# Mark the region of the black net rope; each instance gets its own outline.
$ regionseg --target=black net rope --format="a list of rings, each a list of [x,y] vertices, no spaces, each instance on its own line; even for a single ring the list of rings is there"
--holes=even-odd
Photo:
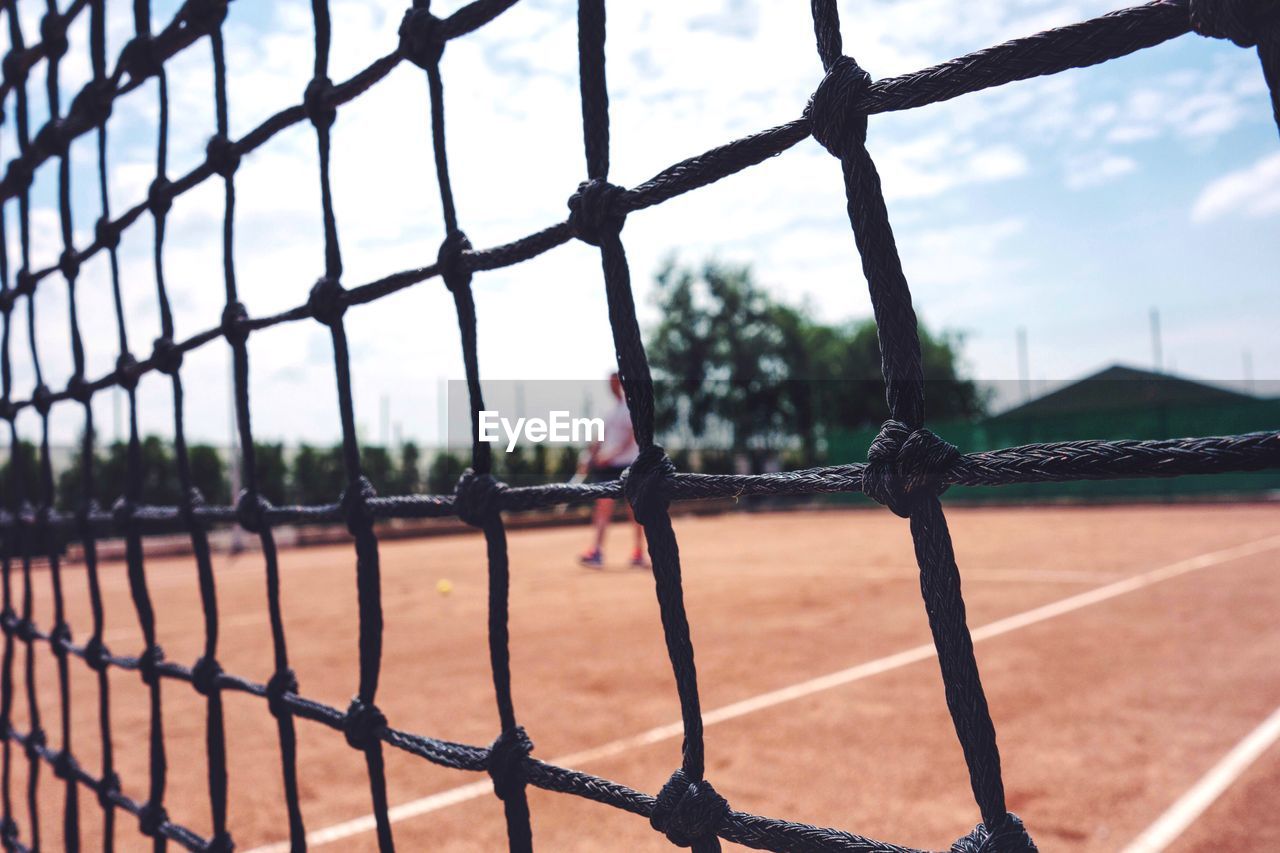
[[[394,849],[382,750],[387,746],[447,767],[489,774],[504,811],[512,851],[533,849],[527,786],[577,795],[640,815],[673,843],[702,852],[719,850],[719,839],[772,850],[907,851],[860,835],[735,811],[707,779],[693,643],[683,601],[679,550],[668,512],[670,500],[861,491],[910,521],[924,601],[952,717],[982,822],[954,843],[953,853],[1011,853],[1036,849],[1018,817],[1007,812],[994,727],[973,654],[956,560],[938,495],[951,486],[1186,475],[1280,467],[1280,432],[1154,441],[1070,441],[964,454],[925,428],[925,397],[916,319],[866,137],[868,115],[922,106],[1005,83],[1097,64],[1193,32],[1256,48],[1280,127],[1280,4],[1270,0],[1160,0],[1002,44],[904,76],[874,80],[843,49],[835,0],[811,0],[811,12],[824,76],[800,118],[688,158],[630,189],[610,183],[604,1],[581,0],[577,19],[586,178],[570,196],[566,220],[497,247],[474,249],[459,226],[447,164],[442,56],[448,41],[476,30],[515,4],[516,0],[477,0],[442,18],[420,0],[405,11],[396,46],[351,78],[336,83],[327,76],[331,27],[327,1],[313,0],[315,71],[299,102],[280,111],[239,139],[230,139],[223,37],[227,0],[186,0],[173,20],[154,33],[148,0],[134,0],[135,35],[108,64],[104,0],[47,1],[38,39],[27,43],[14,0],[5,1],[11,51],[3,57],[0,100],[15,124],[16,149],[0,182],[0,201],[17,200],[18,259],[0,239],[0,416],[9,426],[12,473],[0,512],[3,654],[0,664],[0,841],[6,850],[37,850],[43,843],[37,797],[43,768],[64,788],[62,835],[68,849],[79,849],[82,793],[97,800],[107,849],[115,844],[117,812],[127,813],[159,851],[171,841],[190,851],[231,851],[222,694],[229,690],[262,698],[277,724],[291,847],[307,848],[296,768],[296,720],[328,726],[364,755],[380,849]],[[625,217],[774,157],[811,135],[841,162],[850,221],[873,303],[890,415],[862,462],[761,475],[680,474],[654,439],[654,390],[636,316],[622,234]],[[362,471],[343,318],[345,311],[438,276],[454,296],[472,414],[482,409],[473,274],[526,261],[572,239],[598,246],[618,367],[641,453],[619,482],[510,488],[493,477],[489,446],[473,433],[472,463],[451,495],[376,495]],[[679,765],[656,796],[532,757],[533,743],[517,721],[508,652],[509,569],[502,512],[592,501],[625,496],[647,534],[662,625],[680,702],[684,739]],[[493,744],[473,747],[396,729],[375,704],[381,664],[382,623],[377,522],[385,519],[455,516],[484,532],[489,570],[489,648],[499,726]],[[426,71],[432,142],[446,236],[433,263],[346,288],[330,179],[330,132],[339,110],[405,61]],[[263,328],[310,318],[330,328],[347,486],[331,505],[273,507],[257,490],[249,394],[248,336]],[[322,271],[305,304],[272,316],[251,318],[238,298],[234,262],[235,175],[241,159],[285,128],[310,121],[317,139],[324,236]],[[346,523],[355,543],[359,677],[348,709],[307,700],[289,666],[273,526],[324,521]],[[173,199],[216,175],[224,184],[223,242],[225,306],[219,324],[184,340],[175,339],[164,268],[165,222]],[[210,506],[193,487],[184,431],[181,368],[184,354],[222,338],[231,349],[242,490],[234,506]],[[214,524],[237,524],[261,540],[274,672],[265,685],[225,672],[218,661],[218,605],[207,531]],[[93,395],[113,387],[127,392],[129,422],[126,491],[109,509],[88,498],[71,513],[55,510],[48,416],[56,403],[79,402],[84,416],[81,494],[93,495]],[[189,535],[196,562],[204,631],[203,654],[190,666],[167,660],[158,644],[142,549],[144,536],[175,530]],[[182,681],[204,697],[211,838],[192,831],[166,812],[162,687]],[[205,39],[211,48],[217,125],[203,162],[183,176],[167,176],[169,106],[165,61]],[[156,175],[145,197],[113,219],[107,189],[107,122],[116,98],[153,80],[158,100]],[[179,506],[144,505],[136,391],[139,377],[154,370],[171,377]],[[161,327],[148,355],[135,356],[130,347],[116,255],[121,233],[146,213],[154,221],[154,268]],[[120,354],[113,372],[88,378],[75,290],[81,264],[104,250],[109,258]],[[109,671],[135,671],[147,686],[150,703],[148,779],[121,780],[114,767]],[[96,539],[124,536],[128,582],[145,646],[135,655],[116,655],[105,646]],[[36,289],[56,272],[67,285],[73,376],[63,390],[46,387],[37,354]],[[96,132],[101,214],[89,245],[75,247],[69,148],[74,138]],[[31,182],[36,169],[56,163],[62,255],[52,267],[31,269]],[[73,657],[96,673],[101,763],[92,773],[74,759],[68,672]],[[92,620],[83,643],[67,624],[57,542],[70,533],[82,541]],[[92,77],[61,114],[58,70],[71,22],[88,12]],[[44,730],[35,681],[36,656],[44,647],[57,659],[58,723],[52,737]],[[15,395],[10,342],[23,305],[35,388],[26,399]],[[47,557],[53,592],[54,624],[44,629],[33,621],[33,559]],[[29,120],[29,77],[43,63],[50,116],[33,134]],[[16,417],[27,408],[38,414],[42,431],[34,468],[20,451]],[[28,762],[26,791],[13,790],[14,762]],[[26,702],[27,730],[12,726],[15,702]],[[26,692],[16,696],[14,671],[21,653]]]

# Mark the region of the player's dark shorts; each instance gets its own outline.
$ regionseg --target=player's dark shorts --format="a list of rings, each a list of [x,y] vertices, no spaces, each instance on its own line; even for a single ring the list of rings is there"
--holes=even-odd
[[[586,479],[590,483],[599,483],[613,481],[620,479],[623,472],[627,466],[604,466],[606,467],[593,468],[589,473]]]

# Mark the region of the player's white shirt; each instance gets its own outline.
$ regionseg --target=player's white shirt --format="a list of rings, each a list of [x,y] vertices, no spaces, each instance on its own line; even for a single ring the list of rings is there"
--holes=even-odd
[[[624,400],[619,398],[616,405],[604,420],[604,439],[595,457],[596,467],[625,467],[636,460],[639,450],[634,435],[629,411]]]

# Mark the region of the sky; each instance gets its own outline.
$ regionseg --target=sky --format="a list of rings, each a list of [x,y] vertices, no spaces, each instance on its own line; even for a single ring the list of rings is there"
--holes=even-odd
[[[1280,147],[1255,52],[1189,34],[1167,44],[1104,65],[1010,85],[907,112],[871,116],[869,138],[919,317],[930,329],[961,332],[966,370],[984,382],[1017,379],[1017,329],[1027,335],[1031,377],[1041,389],[1116,362],[1152,367],[1151,310],[1159,310],[1163,367],[1197,378],[1238,383],[1249,359],[1255,380],[1279,379]],[[611,3],[607,42],[613,182],[633,187],[678,160],[799,116],[822,76],[806,4],[690,0],[677,4]],[[585,176],[576,57],[576,4],[562,0],[522,0],[492,23],[447,45],[442,62],[450,165],[461,225],[477,248],[498,245],[563,220],[568,196]],[[832,323],[871,315],[848,220],[839,163],[810,138],[767,163],[629,217],[623,232],[642,326],[657,322],[651,279],[665,259],[745,262],[773,295]],[[426,74],[406,61],[368,92],[340,109],[333,131],[332,181],[348,288],[433,261],[444,234],[432,159]],[[481,375],[497,380],[602,379],[614,364],[598,251],[575,240],[525,264],[475,275]],[[429,443],[438,439],[445,382],[463,375],[455,310],[444,284],[436,278],[346,313],[357,421],[366,441],[388,432]],[[301,305],[324,266],[315,131],[305,122],[278,134],[245,159],[237,174],[236,267],[241,299],[254,317]],[[1005,40],[1116,9],[1115,0],[1004,0],[965,5],[943,0],[859,0],[841,3],[845,50],[875,77],[903,74]],[[340,436],[329,330],[306,320],[255,333],[248,339],[254,435],[263,440],[330,442]],[[238,0],[225,21],[232,136],[242,136],[274,112],[300,101],[314,62],[310,3]],[[222,184],[213,178],[174,201],[163,260],[179,339],[216,326],[224,301],[221,255]],[[108,129],[110,199],[116,214],[143,200],[155,171],[156,87],[153,81],[117,101]],[[207,39],[168,62],[171,104],[170,177],[196,166],[214,129],[212,64]],[[402,6],[361,0],[335,0],[331,78],[343,81],[395,47]],[[183,367],[188,438],[225,444],[229,434],[229,347],[218,340],[188,355]],[[159,332],[150,219],[146,215],[123,236],[119,258],[131,349],[142,358]],[[118,353],[108,262],[102,252],[83,267],[76,293],[91,378],[111,372]],[[66,285],[56,273],[40,285],[35,303],[37,348],[48,385],[61,389],[71,372]],[[32,267],[49,266],[60,253],[56,166],[45,165],[33,184]],[[71,149],[76,245],[90,243],[98,215],[96,140],[88,134]],[[152,372],[138,386],[142,432],[173,433],[169,379]],[[89,76],[86,15],[73,27],[60,78],[66,103]],[[25,323],[13,324],[14,397],[26,398],[33,382]],[[108,54],[114,56],[133,33],[129,4],[109,4]],[[72,441],[83,426],[78,405],[55,405],[50,423],[55,441]],[[110,440],[120,423],[119,394],[101,393],[93,401],[99,433]],[[34,127],[47,117],[42,64],[29,82]],[[0,160],[16,149],[12,119],[0,127]],[[9,257],[17,257],[16,203],[7,203]],[[171,18],[178,4],[156,2],[155,29]],[[29,410],[18,419],[23,434],[36,435],[39,419]],[[35,40],[38,9],[25,5],[24,31]],[[436,2],[440,16],[463,4]]]

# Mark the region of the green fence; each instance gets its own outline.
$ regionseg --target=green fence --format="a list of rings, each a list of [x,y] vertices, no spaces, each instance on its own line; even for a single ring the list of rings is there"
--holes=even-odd
[[[929,428],[967,453],[1025,444],[1087,439],[1154,439],[1235,434],[1280,429],[1280,400],[1268,399],[1209,405],[1160,405],[1095,413],[1055,415],[1051,417],[1010,416],[993,418],[980,422],[930,422]],[[992,487],[955,487],[947,492],[947,501],[989,502],[1056,500],[1175,500],[1218,496],[1261,497],[1280,492],[1280,470],[1168,478],[1028,484]],[[832,464],[865,460],[866,449],[877,434],[876,428],[835,433],[828,440],[828,458]],[[849,502],[866,502],[862,495],[848,495]]]

